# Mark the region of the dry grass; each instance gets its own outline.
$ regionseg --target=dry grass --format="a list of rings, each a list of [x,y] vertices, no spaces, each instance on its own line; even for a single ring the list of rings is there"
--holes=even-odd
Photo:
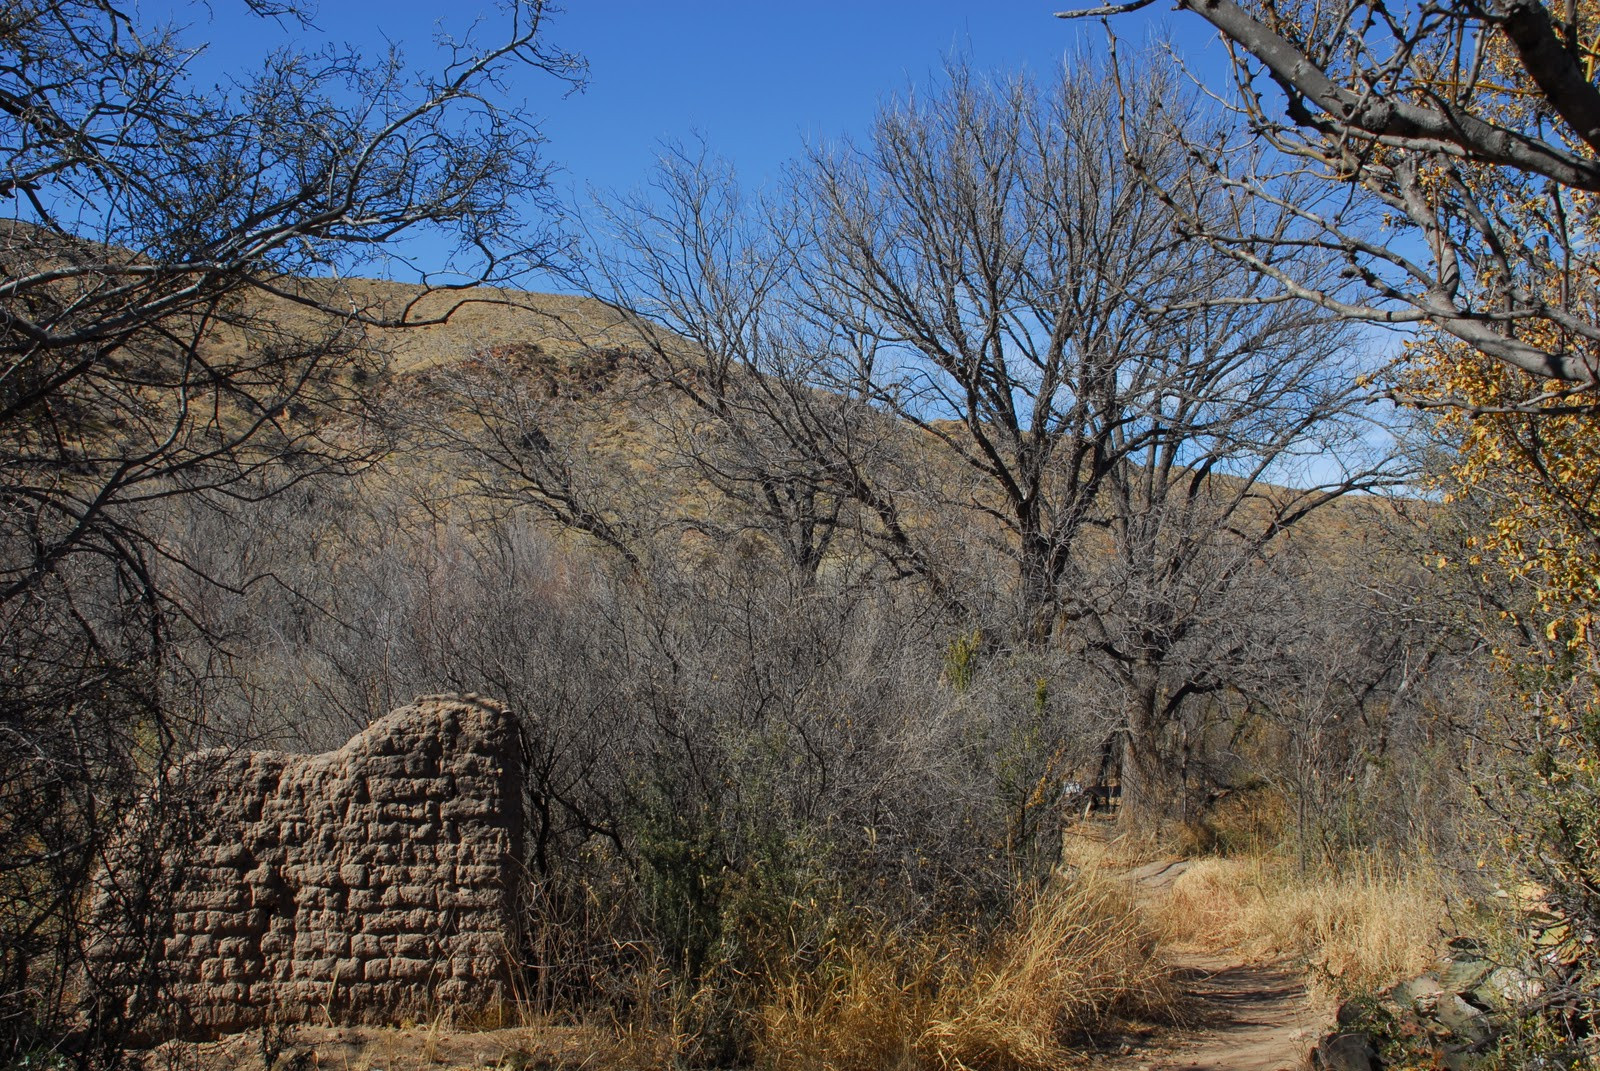
[[[973,934],[905,939],[887,936],[834,949],[821,965],[783,981],[761,1012],[760,1065],[804,1071],[907,1071],[916,1067],[957,1071],[1044,1071],[1071,1057],[1070,1044],[1084,1033],[1101,1031],[1123,1019],[1170,1017],[1175,1002],[1169,971],[1155,956],[1155,935],[1129,899],[1126,885],[1091,873],[1057,883],[1020,905],[1011,924],[987,936]]]
[[[281,1053],[272,1065],[279,1069],[298,1066],[323,1071],[442,1071],[497,1068],[506,1071],[630,1071],[667,1066],[604,1027],[530,1020],[527,1025],[489,1030],[467,1030],[431,1024],[408,1027],[348,1026],[297,1026],[287,1031]],[[156,1049],[128,1055],[127,1066],[134,1071],[270,1071],[262,1051],[259,1031],[250,1031],[212,1042],[170,1042]]]
[[[938,1010],[918,1044],[942,1066],[967,1071],[1019,1071],[1057,1067],[1069,1054],[1067,1044],[1072,1038],[1125,1018],[1171,1018],[1176,1001],[1169,970],[1156,955],[1156,936],[1134,904],[1126,884],[1086,871],[1079,879],[1050,888],[1023,907],[1015,927],[965,981],[942,992]]]
[[[1267,786],[1255,786],[1229,792],[1208,809],[1200,819],[1182,826],[1177,832],[1176,845],[1181,855],[1188,857],[1216,854],[1225,855],[1256,855],[1273,853],[1284,841],[1284,833],[1293,823],[1292,805],[1286,794]]]
[[[1122,873],[1160,856],[1162,846],[1154,837],[1134,835],[1120,829],[1113,821],[1094,819],[1069,824],[1063,833],[1060,866],[1067,873]]]
[[[759,1014],[758,1062],[762,1067],[799,1071],[897,1071],[920,1067],[914,1045],[932,1013],[933,1003],[947,975],[955,969],[956,944],[938,938],[903,939],[887,933],[875,941],[854,942],[831,950],[827,960],[813,969],[779,981]]]
[[[1315,986],[1334,996],[1379,989],[1425,970],[1435,958],[1443,928],[1445,904],[1441,881],[1431,867],[1422,866],[1404,874],[1373,862],[1344,872],[1301,876],[1285,861],[1269,857],[1200,860],[1176,880],[1169,895],[1150,906],[1151,913],[1173,945],[1204,949],[1234,948],[1263,958],[1289,956],[1306,963]]]

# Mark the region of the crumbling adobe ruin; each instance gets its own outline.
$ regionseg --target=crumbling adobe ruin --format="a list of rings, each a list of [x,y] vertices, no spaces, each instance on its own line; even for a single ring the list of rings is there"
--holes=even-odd
[[[403,1017],[491,1010],[508,1000],[522,831],[520,743],[515,720],[501,705],[474,697],[432,696],[390,713],[334,752],[317,755],[211,749],[187,757],[129,821],[125,842],[107,869],[97,909],[102,936],[89,953],[89,1000],[107,1002],[146,1035],[206,1038],[274,1022],[396,1023]]]

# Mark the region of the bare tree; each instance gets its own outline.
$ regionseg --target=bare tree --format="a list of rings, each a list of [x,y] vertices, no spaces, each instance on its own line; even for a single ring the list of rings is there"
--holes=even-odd
[[[911,100],[881,116],[869,145],[814,154],[801,179],[801,199],[811,208],[798,274],[806,282],[801,304],[841,336],[869,340],[866,359],[832,362],[826,374],[921,429],[930,448],[974,476],[970,502],[1007,530],[1018,566],[1018,601],[1028,635],[1046,640],[1059,624],[1086,532],[1106,525],[1111,495],[1123,500],[1111,515],[1148,515],[1174,492],[1209,501],[1218,494],[1213,474],[1242,479],[1237,499],[1336,424],[1351,398],[1326,366],[1344,353],[1345,338],[1309,309],[1267,297],[1253,278],[1181,238],[1175,218],[1104,135],[1123,120],[1131,142],[1175,184],[1190,179],[1190,161],[1168,134],[1176,87],[1142,72],[1140,95],[1125,102],[1097,71],[1075,75],[1042,92],[1023,79],[992,86],[957,68],[948,89],[927,101]],[[1143,538],[1123,524],[1124,541]]]
[[[1343,314],[1384,323],[1430,323],[1478,350],[1536,376],[1556,380],[1553,391],[1593,386],[1600,366],[1593,286],[1593,229],[1583,205],[1600,187],[1600,94],[1586,73],[1592,65],[1593,16],[1577,3],[1553,12],[1538,0],[1390,6],[1366,0],[1320,5],[1291,1],[1180,0],[1179,6],[1209,21],[1230,44],[1238,93],[1232,105],[1247,122],[1248,143],[1195,145],[1211,180],[1268,209],[1265,225],[1249,205],[1232,221],[1197,218],[1178,189],[1171,192],[1188,225],[1222,252],[1273,278],[1285,289]],[[1280,257],[1311,245],[1340,257],[1356,290],[1301,277]],[[1071,10],[1060,17],[1102,16],[1147,7],[1149,0]]]
[[[172,676],[171,646],[198,621],[177,598],[176,576],[192,569],[162,537],[162,502],[178,496],[225,504],[268,496],[313,474],[351,472],[382,448],[367,419],[365,388],[383,366],[368,329],[441,318],[451,302],[380,307],[340,281],[349,273],[380,266],[396,239],[429,234],[440,243],[450,286],[494,278],[550,259],[558,247],[544,227],[547,173],[536,128],[492,96],[501,73],[530,66],[570,80],[580,72],[573,58],[542,45],[543,3],[512,4],[498,42],[456,41],[434,75],[405,66],[396,52],[372,60],[339,51],[274,53],[256,72],[204,90],[189,77],[195,54],[172,29],[148,29],[111,0],[34,0],[8,7],[0,50],[0,186],[17,208],[0,235],[0,739],[0,872],[11,896],[0,929],[0,1050],[14,1055],[60,1014],[59,996],[81,949],[84,885],[131,781],[161,767],[186,735],[184,690]],[[296,18],[292,5],[253,2],[255,15]]]
[[[636,576],[646,572],[652,538],[663,526],[674,491],[650,480],[648,470],[655,464],[650,443],[628,433],[628,423],[643,419],[652,402],[633,379],[627,350],[597,347],[564,362],[553,359],[537,344],[495,347],[428,375],[403,404],[411,443],[442,458],[459,491],[497,516],[524,509],[591,538],[617,555]]]
[[[1186,106],[1171,79],[1141,71],[1138,94],[1122,95],[1103,73],[1087,69],[1043,90],[1022,78],[993,84],[958,66],[943,88],[884,110],[867,144],[815,151],[795,170],[792,198],[780,208],[742,205],[728,175],[683,154],[669,160],[654,195],[612,209],[622,252],[601,264],[672,386],[695,401],[698,425],[735,444],[739,470],[702,440],[691,445],[700,463],[760,488],[778,472],[839,504],[831,515],[906,566],[902,571],[954,590],[950,536],[970,559],[987,543],[1015,568],[1011,613],[989,642],[1076,646],[1091,652],[1123,696],[1129,798],[1156,800],[1172,776],[1170,731],[1185,705],[1227,686],[1227,667],[1248,644],[1223,607],[1232,593],[1244,591],[1281,534],[1338,496],[1387,478],[1352,461],[1364,449],[1350,375],[1352,337],[1311,306],[1286,300],[1257,275],[1181,236],[1178,216],[1105,134],[1122,125],[1132,146],[1173,185],[1199,181],[1171,125]],[[801,515],[767,514],[785,525]]]

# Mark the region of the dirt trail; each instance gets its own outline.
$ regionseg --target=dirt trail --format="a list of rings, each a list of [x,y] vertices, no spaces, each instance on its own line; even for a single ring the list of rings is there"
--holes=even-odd
[[[1307,1052],[1332,1021],[1330,1011],[1313,1007],[1299,974],[1288,965],[1249,963],[1223,953],[1167,953],[1176,968],[1179,987],[1188,1000],[1189,1028],[1160,1034],[1144,1046],[1117,1057],[1100,1057],[1089,1066],[1106,1071],[1295,1071],[1307,1067]],[[1185,862],[1152,864],[1129,874],[1143,897],[1161,896],[1187,867]]]
[[[1151,1071],[1294,1071],[1306,1066],[1306,1054],[1329,1018],[1312,1007],[1297,973],[1285,966],[1240,964],[1214,955],[1175,954],[1179,985],[1190,1000],[1191,1028],[1164,1036],[1148,1048],[1091,1066],[1106,1068]]]

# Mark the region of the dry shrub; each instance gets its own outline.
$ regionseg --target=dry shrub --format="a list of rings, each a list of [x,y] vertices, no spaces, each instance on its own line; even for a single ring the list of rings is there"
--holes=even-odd
[[[1293,822],[1291,802],[1283,793],[1269,786],[1259,785],[1226,792],[1205,811],[1202,817],[1183,826],[1179,838],[1179,854],[1187,856],[1202,854],[1233,855],[1269,853],[1280,845]]]
[[[1156,937],[1137,909],[1125,884],[1088,872],[1073,881],[1054,884],[1020,907],[1016,921],[966,977],[942,991],[935,1014],[919,1040],[919,1048],[938,1065],[963,1071],[1020,1071],[1057,1067],[1067,1055],[1070,1039],[1123,1018],[1170,1018],[1175,1003],[1170,971],[1156,956]]]
[[[619,1066],[635,1071],[664,1071],[677,1068],[722,1066],[728,1047],[738,1039],[727,1029],[732,1004],[731,981],[726,974],[695,981],[683,977],[650,950],[632,978],[632,996],[613,1010],[614,1032],[623,1048],[630,1053],[631,1062]]]
[[[1425,970],[1436,956],[1446,909],[1441,877],[1428,865],[1403,874],[1371,861],[1346,870],[1300,875],[1286,861],[1265,857],[1251,859],[1208,859],[1199,861],[1177,879],[1167,897],[1150,908],[1172,942],[1202,948],[1234,947],[1264,957],[1288,955],[1303,961],[1324,988],[1340,995],[1379,989]]]

